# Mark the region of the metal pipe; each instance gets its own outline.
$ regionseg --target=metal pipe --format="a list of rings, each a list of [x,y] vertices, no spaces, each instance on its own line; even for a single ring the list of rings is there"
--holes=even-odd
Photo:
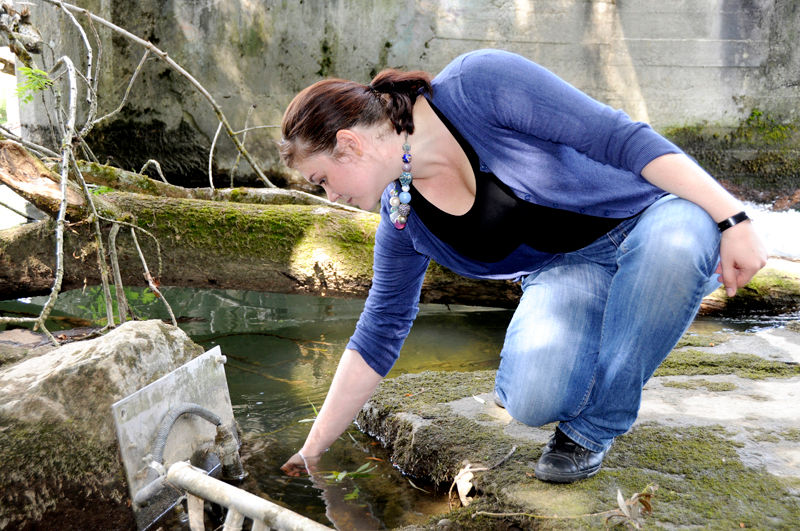
[[[171,408],[162,420],[153,444],[151,454],[155,462],[163,463],[163,454],[168,436],[176,420],[183,414],[194,414],[208,421],[216,426],[221,425],[221,420],[219,416],[207,409],[196,404],[188,403],[181,403]]]
[[[325,530],[330,531],[330,528],[253,494],[208,476],[205,472],[192,466],[188,462],[182,461],[170,466],[167,475],[167,479],[171,484],[205,500],[227,507],[253,520],[284,531]]]

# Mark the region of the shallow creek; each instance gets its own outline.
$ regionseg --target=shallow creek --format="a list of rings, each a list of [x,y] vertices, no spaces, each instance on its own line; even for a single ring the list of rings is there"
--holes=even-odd
[[[287,478],[278,467],[302,445],[316,411],[322,404],[339,358],[356,323],[364,301],[226,290],[199,290],[179,288],[162,289],[182,327],[193,339],[208,349],[218,344],[227,358],[226,371],[234,412],[244,437],[243,455],[249,475],[243,488],[276,501],[329,526],[327,510],[350,513],[330,515],[334,518],[357,518],[374,523],[376,527],[393,528],[426,521],[429,515],[447,511],[446,496],[415,478],[406,478],[392,466],[382,445],[352,427],[324,456],[321,467],[329,477],[324,493],[305,478]],[[399,361],[388,376],[427,370],[460,371],[497,368],[506,325],[513,314],[509,310],[441,305],[423,305]],[[66,292],[59,297],[56,314],[92,320],[106,316],[99,288]],[[169,319],[163,303],[145,289],[126,290],[138,317]],[[781,320],[773,318],[768,321],[739,321],[700,319],[693,324],[692,332],[706,334],[729,329],[742,330],[755,327],[772,326]],[[36,313],[44,297],[0,303],[0,310]],[[352,473],[365,465],[368,473],[353,477]]]

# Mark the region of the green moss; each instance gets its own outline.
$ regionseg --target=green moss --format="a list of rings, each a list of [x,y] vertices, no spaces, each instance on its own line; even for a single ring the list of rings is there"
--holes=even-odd
[[[229,195],[228,200],[232,202],[240,202],[245,196],[246,198],[246,193],[240,188],[231,188]]]
[[[264,27],[261,18],[257,17],[244,23],[244,27],[240,29],[237,24],[237,29],[234,33],[232,38],[234,46],[238,49],[241,56],[256,56],[264,52],[266,45],[265,38],[267,35],[267,31]]]
[[[495,371],[488,370],[465,373],[456,373],[432,371],[427,371],[384,380],[371,400],[378,405],[383,412],[390,413],[400,411],[413,412],[428,404],[440,404],[456,400],[468,396],[485,393],[494,389]],[[460,377],[464,375],[469,377]]]
[[[715,354],[688,349],[690,350],[673,351],[656,371],[655,376],[733,374],[742,377],[756,379],[771,377],[790,377],[800,375],[800,366],[793,363],[766,360],[755,355],[735,353],[727,354]]]
[[[692,380],[680,381],[666,381],[662,382],[662,386],[684,389],[692,389],[705,388],[710,391],[715,392],[723,392],[735,390],[737,388],[736,384],[729,382],[713,382],[702,379],[697,380],[693,379]]]
[[[707,334],[687,333],[681,338],[675,348],[676,349],[680,349],[686,347],[710,347],[725,342],[730,338],[730,334],[718,332]]]
[[[138,212],[138,225],[163,235],[170,235],[174,242],[207,250],[209,254],[218,253],[229,255],[260,256],[277,261],[288,260],[294,247],[315,222],[315,216],[308,207],[288,205],[278,207],[260,206],[246,207],[238,204],[236,209],[217,202],[187,199],[168,199],[153,198],[149,207]],[[124,194],[119,194],[120,199],[124,199]]]
[[[325,37],[320,44],[320,58],[318,62],[320,67],[316,74],[321,77],[327,77],[331,75],[333,68],[333,51],[331,43]]]
[[[727,185],[736,189],[737,194],[745,198],[762,202],[793,193],[796,189],[797,179],[800,175],[800,133],[800,122],[784,119],[754,108],[750,114],[734,127],[717,126],[709,124],[695,124],[664,129],[664,134],[691,155],[713,175],[717,176]]]
[[[792,123],[781,123],[772,116],[758,109],[753,109],[747,119],[740,123],[738,127],[730,135],[731,140],[742,140],[752,143],[757,143],[769,145],[778,144],[782,144],[790,140],[793,133],[797,131],[797,126]]]
[[[800,429],[796,428],[791,428],[793,429],[788,429],[780,432],[780,437],[784,439],[789,441],[800,442]]]
[[[0,419],[0,460],[3,464],[3,472],[0,476],[0,521],[7,519],[11,522],[32,522],[39,519],[49,511],[55,510],[61,502],[82,504],[89,500],[101,500],[117,504],[121,515],[128,510],[126,505],[127,491],[115,443],[96,441],[73,427],[69,423],[38,425],[12,424]]]
[[[751,437],[754,441],[761,442],[778,443],[781,441],[781,437],[772,432],[767,433],[754,433]]]
[[[618,489],[627,498],[651,485],[658,486],[652,501],[654,513],[645,519],[645,528],[677,528],[734,529],[743,524],[748,528],[791,528],[792,523],[800,520],[800,503],[792,490],[800,486],[799,481],[775,477],[761,470],[744,467],[738,456],[739,443],[730,440],[730,435],[722,426],[669,428],[651,424],[638,426],[616,440],[600,473],[590,479],[567,485],[548,484],[535,479],[531,468],[541,453],[541,444],[508,438],[503,431],[503,422],[493,425],[464,418],[454,418],[453,410],[441,402],[459,399],[491,389],[493,370],[473,373],[424,373],[385,380],[372,400],[369,414],[362,413],[359,418],[373,433],[379,433],[392,449],[394,462],[404,471],[423,475],[441,482],[447,490],[455,474],[466,463],[490,465],[505,457],[512,444],[518,448],[500,467],[475,473],[476,499],[470,506],[432,517],[427,528],[435,529],[438,521],[446,517],[458,529],[472,530],[521,528],[568,529],[594,529],[604,526],[605,515],[581,516],[616,509]],[[475,515],[479,511],[534,514],[547,517],[572,515],[578,518],[532,518],[521,515],[497,517]]]

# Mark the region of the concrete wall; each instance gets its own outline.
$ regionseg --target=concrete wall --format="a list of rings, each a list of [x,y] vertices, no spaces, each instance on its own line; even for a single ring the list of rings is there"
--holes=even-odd
[[[235,127],[243,127],[250,106],[256,105],[248,124],[278,124],[284,107],[298,90],[325,76],[338,76],[366,82],[383,67],[418,68],[436,72],[458,53],[487,46],[515,51],[543,65],[591,95],[659,128],[698,124],[735,125],[754,108],[796,121],[800,94],[800,50],[800,6],[796,0],[334,0],[145,0],[133,2],[106,0],[78,0],[84,6],[158,45],[193,74],[214,96]],[[205,172],[207,150],[217,124],[208,104],[184,81],[151,58],[143,72],[117,131],[101,128],[97,140],[99,152],[116,157],[123,167],[136,168],[135,147],[163,160],[175,158],[169,172],[187,175]],[[104,63],[100,93],[104,110],[115,107],[143,50],[102,31]],[[34,0],[31,8],[37,25],[59,55],[66,49],[76,61],[82,53],[76,31],[53,6]],[[250,132],[246,144],[268,167],[279,171],[274,144],[276,129]],[[46,121],[36,103],[23,107],[23,118],[32,137],[40,137]],[[226,140],[219,145],[220,170],[230,167],[235,154]]]

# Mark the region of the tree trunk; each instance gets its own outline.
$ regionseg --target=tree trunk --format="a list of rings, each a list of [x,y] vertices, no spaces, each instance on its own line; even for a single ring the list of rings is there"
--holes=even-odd
[[[273,206],[168,198],[114,192],[104,194],[104,202],[130,214],[130,221],[154,235],[161,247],[162,271],[158,272],[157,251],[152,239],[139,232],[137,236],[152,273],[162,285],[238,289],[287,293],[300,293],[346,297],[365,297],[371,284],[372,245],[379,218],[376,214],[348,212],[325,207],[302,205]],[[52,283],[55,244],[53,222],[47,221],[0,231],[0,300],[46,293]],[[423,302],[509,306],[514,304],[520,290],[511,282],[483,282],[463,278],[433,264],[427,274]],[[88,226],[83,224],[74,226],[65,234],[65,263],[64,290],[99,283],[94,241]],[[123,283],[127,285],[145,285],[142,266],[132,240],[123,229],[116,240]],[[104,224],[106,234],[111,224]]]

